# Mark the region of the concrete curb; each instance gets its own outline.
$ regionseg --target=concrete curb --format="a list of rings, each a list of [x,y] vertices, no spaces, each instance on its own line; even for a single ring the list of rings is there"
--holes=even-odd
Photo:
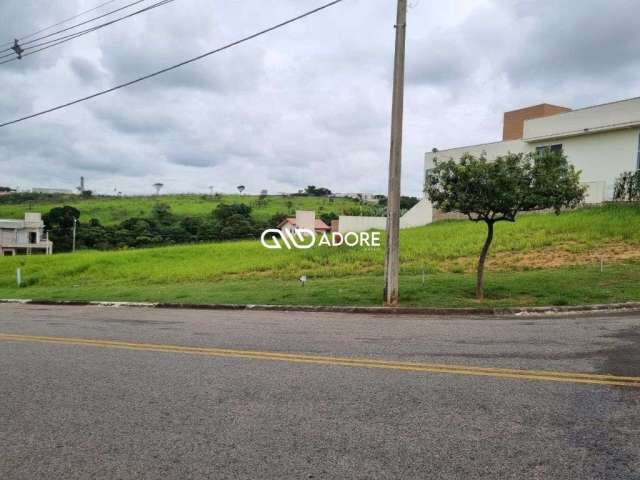
[[[633,302],[610,304],[511,308],[433,308],[389,307],[325,306],[299,305],[262,305],[240,304],[199,304],[177,303],[127,302],[81,301],[64,301],[21,299],[0,299],[0,304],[16,304],[54,306],[92,306],[138,308],[182,309],[201,310],[241,310],[299,312],[316,312],[339,313],[370,314],[421,315],[427,316],[446,315],[515,315],[519,316],[536,315],[551,315],[579,313],[606,313],[640,311],[640,302]]]

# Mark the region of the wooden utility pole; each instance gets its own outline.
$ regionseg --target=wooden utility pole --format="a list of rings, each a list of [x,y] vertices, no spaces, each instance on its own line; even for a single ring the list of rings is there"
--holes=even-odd
[[[398,0],[396,28],[396,37],[394,71],[392,113],[391,138],[387,211],[387,238],[385,256],[385,277],[384,300],[385,305],[390,306],[398,305],[399,299],[399,241],[400,219],[401,169],[404,97],[405,55],[406,32],[407,0]]]

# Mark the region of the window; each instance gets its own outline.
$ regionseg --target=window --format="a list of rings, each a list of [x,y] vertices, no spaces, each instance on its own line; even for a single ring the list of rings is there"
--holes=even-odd
[[[550,151],[554,153],[561,153],[563,149],[563,145],[561,144],[558,144],[550,146]]]
[[[29,242],[30,244],[34,244],[37,243],[37,232],[29,232]]]
[[[561,153],[563,149],[563,145],[561,144],[555,144],[553,145],[548,145],[537,147],[536,148],[536,153],[540,153],[546,150],[547,150],[553,153]]]

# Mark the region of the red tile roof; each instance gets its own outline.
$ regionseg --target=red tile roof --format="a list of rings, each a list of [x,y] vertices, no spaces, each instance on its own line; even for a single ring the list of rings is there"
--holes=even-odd
[[[285,218],[283,221],[282,220],[278,226],[278,228],[283,228],[281,227],[288,223],[295,225],[295,218]]]
[[[331,229],[325,222],[320,219],[315,218],[315,229],[318,230],[331,230]]]
[[[316,231],[329,231],[332,229],[327,224],[320,219],[316,218],[314,227]],[[282,228],[285,224],[290,224],[294,226],[296,226],[296,218],[285,218],[278,226],[278,228]]]

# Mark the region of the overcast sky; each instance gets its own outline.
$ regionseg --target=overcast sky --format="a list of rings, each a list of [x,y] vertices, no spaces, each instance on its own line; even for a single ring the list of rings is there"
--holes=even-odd
[[[166,192],[206,192],[211,184],[217,191],[230,192],[243,183],[249,192],[290,192],[311,184],[342,192],[386,193],[394,36],[395,0],[346,0],[339,5],[282,30],[146,82],[49,115],[0,129],[0,186],[75,188],[81,175],[87,177],[87,187],[99,193],[151,193],[153,182],[164,182]],[[640,95],[639,0],[410,0],[407,49],[407,77],[403,171],[403,194],[421,194],[423,156],[427,150],[500,140],[503,111],[544,102],[575,108]],[[0,67],[0,123],[103,89],[222,45],[321,4],[327,0],[179,0],[68,43]],[[0,4],[1,42],[27,34],[104,2],[100,0],[3,0]],[[97,13],[131,2],[120,0]]]

